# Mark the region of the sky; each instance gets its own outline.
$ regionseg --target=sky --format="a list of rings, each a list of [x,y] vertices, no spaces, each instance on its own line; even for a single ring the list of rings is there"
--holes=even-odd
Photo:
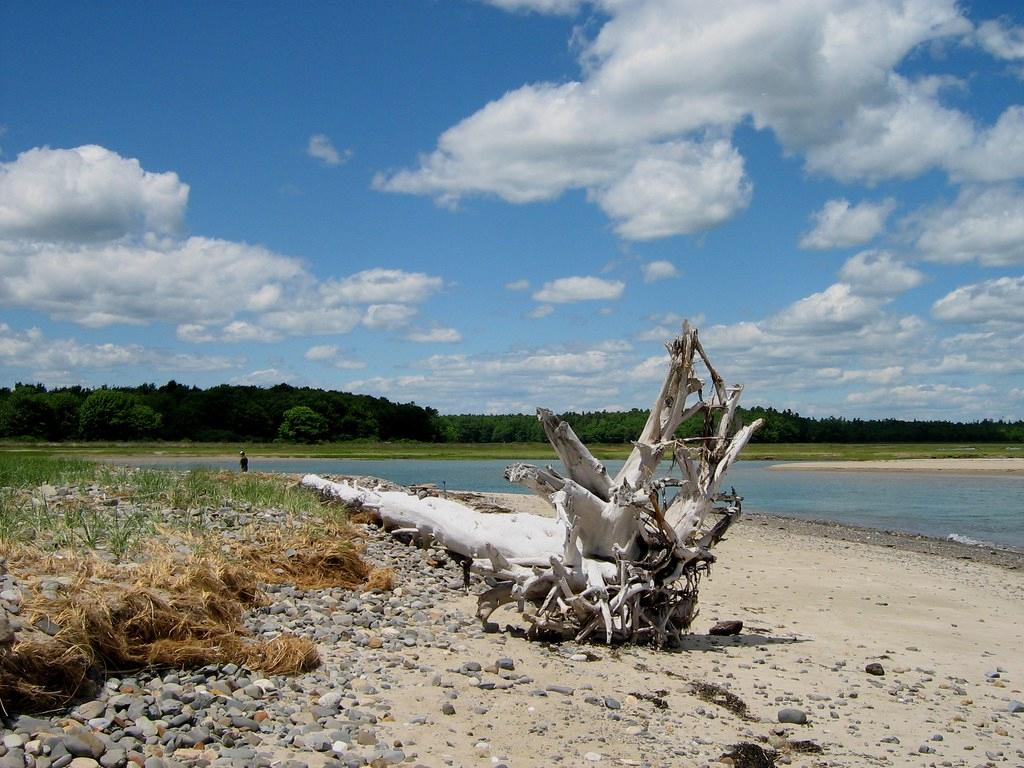
[[[0,2],[0,385],[238,384],[315,386],[418,402],[448,414],[649,408],[666,369],[665,345],[688,317],[726,381],[745,384],[744,402],[818,416],[955,420],[1024,419],[1024,7],[1017,1],[849,0],[348,0],[342,2]]]

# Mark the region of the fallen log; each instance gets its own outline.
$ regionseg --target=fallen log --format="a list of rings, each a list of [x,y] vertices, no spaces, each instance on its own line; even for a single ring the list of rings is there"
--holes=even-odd
[[[681,334],[667,345],[670,358],[668,372],[643,429],[622,469],[612,478],[568,425],[544,408],[537,415],[562,464],[562,469],[513,463],[504,476],[541,496],[553,507],[554,518],[532,515],[485,515],[450,499],[361,487],[354,483],[334,483],[310,474],[303,478],[303,485],[371,511],[385,527],[444,547],[470,560],[472,569],[489,577],[493,586],[478,597],[478,615],[485,623],[496,608],[514,602],[535,636],[557,636],[581,641],[596,635],[606,642],[649,642],[659,646],[678,643],[696,616],[699,582],[715,559],[711,551],[741,514],[742,496],[721,490],[725,473],[762,422],[739,427],[736,417],[742,385],[728,385],[711,363],[694,329],[684,322]],[[703,425],[700,435],[680,439],[675,435],[681,423],[697,416]],[[666,456],[679,468],[681,477],[657,477],[657,469]]]

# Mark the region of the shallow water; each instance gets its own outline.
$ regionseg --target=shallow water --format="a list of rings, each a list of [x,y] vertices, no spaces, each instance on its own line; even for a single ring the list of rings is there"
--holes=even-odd
[[[777,461],[740,461],[731,468],[726,481],[744,497],[744,510],[808,519],[826,520],[878,529],[903,531],[941,538],[953,537],[968,543],[984,543],[1024,550],[1024,476],[884,472],[770,471]],[[250,456],[250,471],[378,476],[403,485],[431,483],[452,489],[491,492],[527,492],[503,479],[504,467],[519,460],[363,460],[339,459],[265,460]],[[205,467],[238,470],[236,461],[194,458],[171,458],[146,465],[179,468]],[[606,466],[612,475],[622,465],[622,461],[606,461]],[[546,464],[548,460],[538,459],[528,463]]]

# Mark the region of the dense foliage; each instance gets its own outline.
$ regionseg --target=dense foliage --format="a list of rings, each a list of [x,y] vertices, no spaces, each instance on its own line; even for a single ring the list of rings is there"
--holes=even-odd
[[[547,441],[535,415],[438,415],[434,409],[363,395],[279,385],[269,388],[223,385],[204,390],[171,382],[159,387],[149,384],[132,388],[103,388],[92,391],[78,387],[47,389],[39,385],[16,385],[13,390],[0,388],[0,437],[56,440],[121,440],[144,439],[211,441],[261,441],[316,442],[364,439],[462,443],[510,443]],[[766,423],[753,440],[762,443],[956,443],[1000,442],[1024,443],[1024,422],[984,421],[968,423],[803,417],[786,409],[756,408],[740,410],[744,424],[762,417]],[[585,443],[627,443],[638,436],[648,415],[644,409],[562,414]],[[680,426],[680,437],[698,435],[701,425],[693,420]]]
[[[746,424],[763,417],[765,423],[752,442],[771,443],[863,443],[1024,442],[1024,422],[985,421],[968,423],[938,421],[868,420],[830,417],[819,419],[803,417],[788,410],[781,412],[771,408],[740,409],[741,421]],[[546,440],[538,420],[533,415],[456,415],[437,417],[442,438],[449,442],[530,442]],[[624,412],[565,413],[561,415],[585,443],[622,443],[631,441],[639,435],[647,418],[647,410],[634,409]],[[691,437],[700,433],[701,424],[694,419],[683,423],[677,433],[680,437]]]
[[[277,438],[300,442],[335,441],[363,438],[369,439],[435,441],[439,439],[436,411],[413,404],[397,404],[382,398],[279,384],[269,388],[222,385],[203,390],[171,382],[159,387],[150,384],[129,388],[103,388],[92,391],[79,387],[48,389],[39,385],[16,385],[13,390],[0,389],[0,437],[24,437],[52,440],[126,440],[147,438],[174,441],[271,441]]]

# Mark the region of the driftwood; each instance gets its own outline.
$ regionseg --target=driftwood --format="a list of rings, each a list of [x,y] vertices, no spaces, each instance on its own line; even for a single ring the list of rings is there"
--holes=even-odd
[[[659,646],[677,642],[696,616],[699,581],[714,560],[711,550],[741,514],[741,496],[721,490],[725,473],[762,421],[740,428],[735,417],[742,385],[727,385],[707,357],[695,329],[684,323],[681,335],[668,344],[669,370],[644,428],[622,468],[613,478],[578,438],[569,425],[544,408],[537,414],[564,470],[516,463],[506,468],[505,477],[545,498],[553,506],[554,518],[531,515],[482,515],[452,500],[393,491],[376,491],[307,475],[302,484],[373,510],[388,529],[436,542],[472,561],[472,569],[487,576],[492,587],[478,597],[478,616],[486,623],[494,609],[512,602],[531,627],[531,635],[653,643]],[[695,417],[703,422],[700,436],[678,439],[675,434],[681,423]],[[666,457],[679,468],[681,477],[658,477],[656,471]],[[697,378],[697,367],[708,379]]]

